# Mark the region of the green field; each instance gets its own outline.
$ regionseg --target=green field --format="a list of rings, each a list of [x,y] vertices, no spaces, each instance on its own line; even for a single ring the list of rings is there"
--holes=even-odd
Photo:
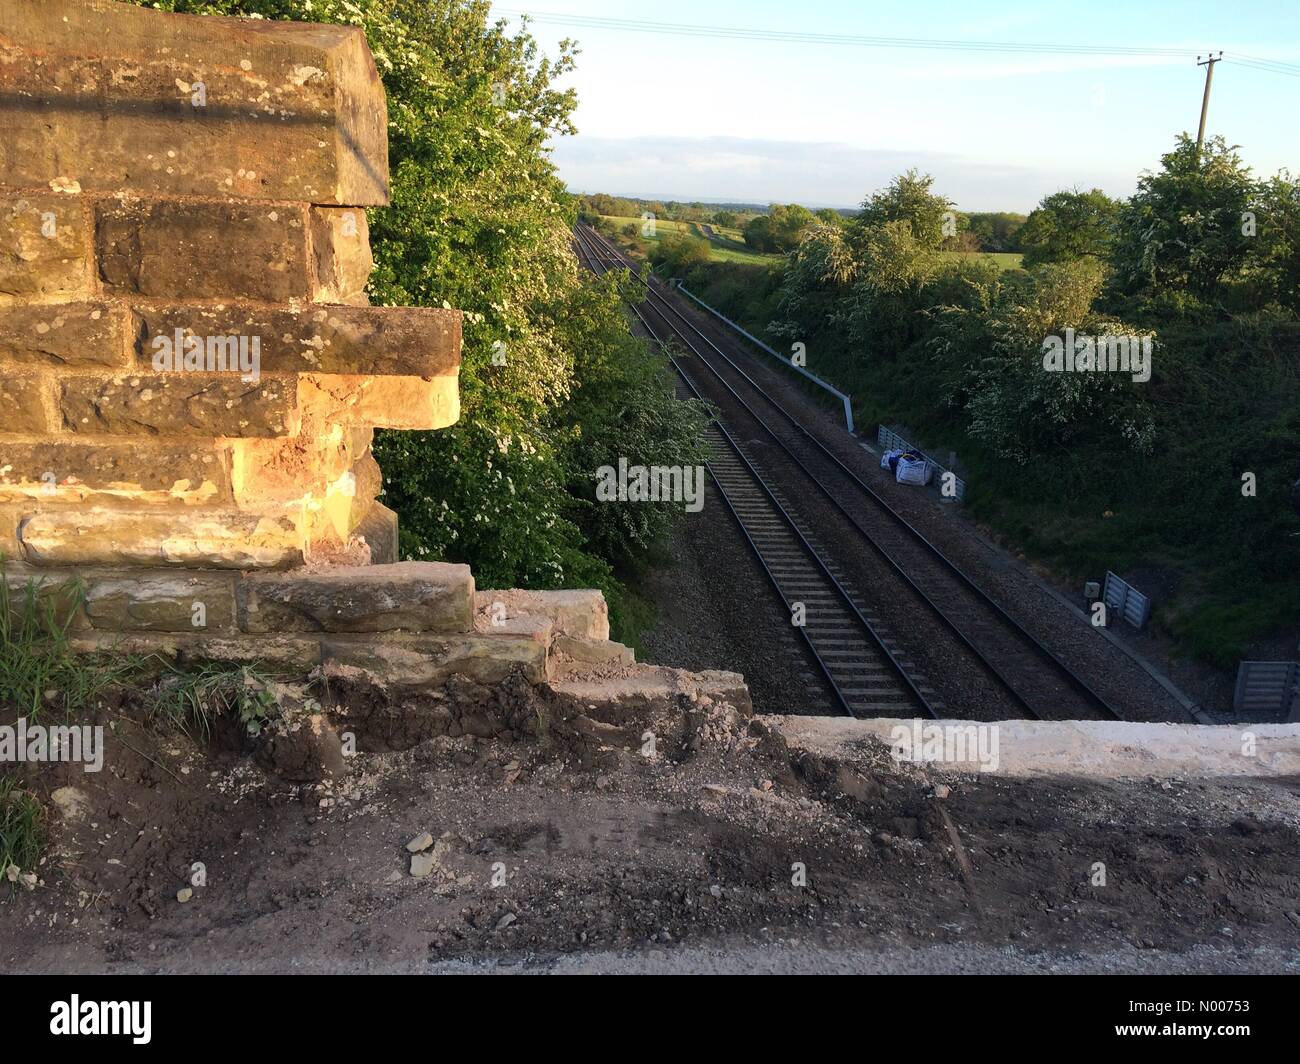
[[[649,245],[668,234],[687,234],[703,240],[709,240],[701,227],[702,223],[655,219],[655,236],[641,236],[642,219],[638,217],[624,217],[602,216],[613,225],[621,240],[629,240],[638,245],[643,253],[647,252]],[[777,260],[780,256],[755,252],[744,246],[743,237],[739,230],[713,226],[714,231],[723,239],[709,241],[712,261],[731,262],[762,265]],[[637,235],[628,239],[621,230],[628,224],[636,225]]]
[[[945,258],[958,259],[972,257],[978,257],[991,260],[997,264],[1002,271],[1020,269],[1023,256],[1019,253],[1005,253],[946,251],[941,253]]]

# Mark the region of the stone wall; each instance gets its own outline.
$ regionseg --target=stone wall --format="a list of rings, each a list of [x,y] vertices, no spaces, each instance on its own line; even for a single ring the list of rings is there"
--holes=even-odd
[[[370,448],[374,428],[437,429],[457,420],[461,314],[455,310],[369,306],[364,289],[372,266],[365,209],[388,203],[387,114],[383,90],[363,33],[357,28],[169,14],[103,0],[2,0],[0,24],[0,550],[11,589],[35,580],[52,595],[74,575],[86,588],[73,620],[78,646],[161,652],[181,660],[226,659],[304,668],[327,660],[410,682],[435,681],[452,669],[490,680],[517,666],[542,679],[560,606],[476,614],[473,578],[465,565],[396,563],[396,516],[376,500],[382,481]],[[580,591],[588,625],[605,623],[599,594]]]

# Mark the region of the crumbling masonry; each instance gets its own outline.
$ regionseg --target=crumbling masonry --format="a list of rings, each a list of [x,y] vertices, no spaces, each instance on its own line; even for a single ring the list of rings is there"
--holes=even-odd
[[[357,28],[168,14],[103,0],[0,0],[0,545],[11,590],[35,577],[50,595],[75,574],[86,588],[73,623],[78,647],[157,652],[181,662],[216,659],[306,670],[323,663],[364,668],[388,682],[433,683],[456,671],[490,683],[519,667],[534,682],[553,677],[552,658],[627,665],[631,652],[609,641],[606,608],[599,592],[478,592],[466,565],[396,562],[396,515],[376,500],[382,481],[370,448],[374,428],[437,429],[457,420],[461,314],[455,310],[369,306],[364,290],[372,264],[364,209],[388,203],[386,98],[364,36]]]

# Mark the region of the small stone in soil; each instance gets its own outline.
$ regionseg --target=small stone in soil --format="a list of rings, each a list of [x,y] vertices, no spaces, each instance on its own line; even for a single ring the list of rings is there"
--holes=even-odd
[[[433,845],[433,836],[428,832],[423,832],[410,840],[406,845],[407,852],[418,853],[427,849]]]

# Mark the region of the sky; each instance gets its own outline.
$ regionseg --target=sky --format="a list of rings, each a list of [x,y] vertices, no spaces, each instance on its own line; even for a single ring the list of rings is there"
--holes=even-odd
[[[936,188],[963,209],[1028,211],[1046,194],[1064,188],[1100,188],[1114,196],[1130,195],[1141,172],[1156,167],[1179,131],[1196,132],[1205,77],[1194,56],[1211,50],[1300,64],[1300,4],[1295,0],[1184,0],[1180,2],[1012,0],[916,0],[884,3],[865,0],[657,0],[653,6],[621,0],[502,0],[493,12],[517,23],[517,12],[533,12],[532,32],[550,55],[562,37],[575,37],[581,50],[576,71],[562,82],[578,90],[577,136],[556,139],[552,156],[570,190],[663,198],[851,207],[911,166],[936,176]],[[1222,134],[1258,175],[1300,169],[1300,71],[1285,75],[1226,60],[1214,72],[1206,135]],[[888,48],[644,32],[543,21],[565,15],[826,35],[1187,50],[1184,56],[1043,54]]]

